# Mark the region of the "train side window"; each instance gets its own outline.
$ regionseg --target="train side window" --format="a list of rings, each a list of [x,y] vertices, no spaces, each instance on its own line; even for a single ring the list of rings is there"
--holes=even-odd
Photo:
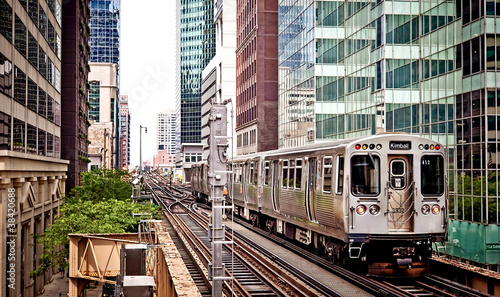
[[[344,169],[344,157],[342,156],[337,156],[336,159],[336,176],[337,174],[336,181],[336,188],[335,192],[337,195],[341,195],[343,193],[343,189]]]
[[[295,189],[301,189],[302,171],[302,159],[298,159],[296,160],[295,175]]]
[[[284,160],[283,162],[282,177],[282,187],[285,188],[287,187],[288,183],[288,160]]]
[[[295,160],[290,160],[289,171],[288,187],[293,189],[294,185],[294,181],[295,175],[294,177],[295,169]]]
[[[264,183],[267,187],[269,185],[270,179],[270,161],[265,161],[265,166],[264,164],[265,172],[265,176]]]
[[[332,157],[324,157],[323,162],[323,193],[331,193],[332,181],[332,171],[333,161]]]
[[[249,183],[252,184],[254,180],[254,164],[252,161],[250,164],[250,179]]]
[[[253,179],[252,181],[254,185],[257,185],[258,183],[258,174],[259,164],[258,162],[254,162],[255,166],[253,173],[254,174]]]

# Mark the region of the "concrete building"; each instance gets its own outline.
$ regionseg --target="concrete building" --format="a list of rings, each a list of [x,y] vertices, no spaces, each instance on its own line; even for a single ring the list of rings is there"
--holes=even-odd
[[[157,127],[156,144],[156,148],[158,152],[163,151],[171,155],[175,155],[176,147],[176,136],[175,132],[176,124],[176,114],[172,111],[166,111],[157,114]]]
[[[212,103],[218,103],[227,102],[227,106],[228,136],[234,135],[233,143],[228,146],[228,156],[232,156],[233,152],[236,148],[235,120],[234,116],[236,96],[236,57],[235,53],[236,47],[236,1],[217,1],[214,10],[214,14],[216,37],[216,53],[210,62],[203,71],[202,76],[202,84],[201,113],[202,117],[201,126],[201,137],[204,148],[204,160],[208,155],[208,149],[209,125],[208,116]]]
[[[91,139],[91,143],[89,146],[89,151],[90,161],[88,169],[99,168],[103,168],[110,169],[114,168],[114,138],[112,132],[113,126],[112,122],[99,123],[95,122],[89,127],[89,139]]]
[[[388,131],[415,133],[447,145],[449,159],[450,227],[447,253],[495,270],[499,270],[500,250],[493,248],[492,242],[498,238],[500,189],[498,183],[499,101],[498,76],[500,43],[497,37],[500,32],[495,23],[500,7],[495,1],[382,1],[371,2],[287,1],[281,0],[279,7],[279,147],[295,147],[326,140],[362,136]],[[461,245],[456,242],[475,242],[474,246]],[[470,238],[470,234],[487,234],[476,238]]]
[[[107,168],[112,168],[116,166],[117,158],[117,153],[116,149],[118,133],[117,126],[118,128],[118,103],[117,80],[116,78],[118,65],[111,63],[89,63],[91,71],[89,74],[89,83],[90,87],[89,94],[89,101],[90,105],[89,112],[89,118],[92,124],[97,123],[110,123],[110,136],[113,141],[113,148],[114,150],[111,157],[113,166]],[[89,140],[94,144],[94,140],[89,131]]]
[[[120,95],[119,106],[119,146],[120,144],[119,153],[119,168],[124,169],[128,169],[130,165],[130,115],[128,105],[128,95]]]
[[[88,119],[88,107],[87,103],[88,95],[88,74],[90,70],[88,66],[88,58],[90,54],[90,50],[87,45],[89,36],[88,24],[89,16],[87,10],[88,0],[79,3],[74,1],[64,2],[62,8],[63,15],[62,20],[65,25],[62,29],[62,89],[61,93],[62,97],[62,117],[64,120],[61,127],[62,153],[62,158],[70,161],[68,169],[66,185],[68,191],[76,186],[80,185],[80,173],[87,171],[88,147],[86,140],[88,133],[88,126],[90,123]]]
[[[246,0],[237,2],[236,69],[236,129],[235,138],[238,155],[270,150],[278,148],[278,13],[278,6],[277,1],[267,0]]]
[[[51,269],[42,275],[31,278],[30,272],[38,267],[42,249],[33,238],[44,233],[45,229],[52,224],[54,218],[59,212],[59,207],[65,194],[65,184],[69,161],[61,160],[61,64],[62,9],[60,1],[42,1],[29,4],[25,1],[11,0],[0,0],[0,209],[3,222],[0,227],[0,296],[20,296],[33,297],[42,292],[45,284],[51,279],[53,274]]]
[[[201,143],[201,92],[202,72],[215,54],[215,35],[214,12],[214,1],[198,0],[177,0],[177,4],[180,14],[178,18],[178,23],[180,32],[177,56],[180,62],[180,72],[178,84],[180,92],[176,93],[176,113],[178,117],[176,132],[180,137],[180,144],[185,143]]]

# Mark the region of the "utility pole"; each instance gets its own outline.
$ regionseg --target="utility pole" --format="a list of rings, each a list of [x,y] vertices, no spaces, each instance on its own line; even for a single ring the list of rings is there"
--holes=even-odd
[[[210,264],[209,271],[212,282],[212,297],[222,297],[222,281],[233,279],[225,276],[225,267],[222,262],[222,248],[223,244],[231,244],[233,241],[225,241],[225,227],[222,222],[223,209],[229,207],[223,205],[224,200],[223,189],[227,181],[227,171],[226,167],[227,157],[227,109],[225,105],[212,105],[209,118],[210,124],[210,135],[208,140],[209,150],[208,164],[209,164],[208,180],[213,189],[211,198],[212,202],[212,224],[209,225],[209,238],[212,243],[212,264]]]

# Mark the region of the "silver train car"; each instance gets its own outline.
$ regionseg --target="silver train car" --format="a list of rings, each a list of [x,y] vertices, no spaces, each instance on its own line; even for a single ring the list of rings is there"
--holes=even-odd
[[[228,180],[228,202],[235,205],[235,214],[252,222],[257,226],[283,237],[297,242],[334,262],[355,267],[363,273],[376,276],[400,276],[416,277],[428,272],[427,259],[431,256],[432,244],[446,240],[448,204],[445,149],[442,145],[426,138],[413,135],[390,133],[355,139],[350,139],[327,142],[290,149],[284,149],[235,157],[228,165],[232,173]],[[208,198],[210,191],[207,176],[207,164],[194,165],[191,183],[193,194],[203,200]]]

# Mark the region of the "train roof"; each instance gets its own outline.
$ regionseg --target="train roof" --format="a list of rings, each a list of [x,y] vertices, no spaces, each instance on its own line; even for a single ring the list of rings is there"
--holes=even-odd
[[[267,156],[271,156],[293,154],[309,151],[310,152],[319,150],[341,148],[339,147],[344,147],[352,143],[362,141],[368,141],[375,138],[386,138],[394,136],[403,137],[408,138],[429,139],[418,135],[398,132],[388,132],[374,135],[358,137],[355,138],[341,139],[329,141],[324,141],[313,144],[290,148],[284,148],[275,150],[236,156],[229,161],[233,161],[244,160],[261,157],[263,155]]]

